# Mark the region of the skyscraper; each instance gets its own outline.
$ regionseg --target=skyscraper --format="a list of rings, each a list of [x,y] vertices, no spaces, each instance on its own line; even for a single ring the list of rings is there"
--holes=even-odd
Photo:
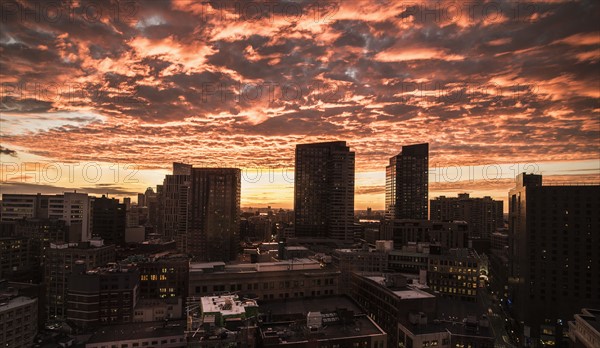
[[[510,263],[510,279],[513,289],[511,301],[516,319],[524,325],[525,344],[537,339],[548,345],[559,345],[568,321],[584,307],[595,308],[600,307],[600,256],[598,252],[600,248],[600,185],[572,185],[550,186],[542,185],[542,175],[524,174],[518,175],[516,187],[509,191],[509,234],[511,238],[509,255]]]
[[[183,252],[187,252],[187,248],[186,237],[188,229],[188,211],[189,199],[191,166],[178,163],[173,163],[173,175],[167,175],[164,180],[161,190],[158,195],[158,215],[158,224],[159,232],[163,235],[166,240],[176,240],[178,249]]]
[[[388,217],[398,219],[415,219],[424,220],[428,219],[428,143],[404,146],[400,154],[390,158],[389,164],[386,168],[386,203],[385,207]]]
[[[294,199],[295,225],[295,233],[297,237],[326,238],[353,242],[355,152],[351,151],[344,141],[296,145]]]
[[[194,259],[205,261],[227,261],[235,259],[238,249],[240,215],[241,171],[237,168],[193,168],[191,171],[190,202],[188,216],[187,251],[192,254]]]

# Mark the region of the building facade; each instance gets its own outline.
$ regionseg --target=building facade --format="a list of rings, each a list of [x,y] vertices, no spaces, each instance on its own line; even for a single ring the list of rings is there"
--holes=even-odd
[[[395,249],[400,249],[410,243],[438,243],[444,248],[463,248],[468,246],[468,241],[469,227],[467,223],[462,221],[454,221],[442,222],[426,220],[392,219],[394,220],[385,220],[382,224],[381,229],[380,238],[386,240],[393,240]]]
[[[67,314],[67,304],[68,282],[77,261],[82,261],[87,268],[93,268],[103,266],[110,262],[115,262],[115,249],[114,245],[108,246],[104,246],[102,241],[94,240],[89,242],[71,243],[53,243],[46,250],[45,254],[44,275],[46,287],[46,302],[47,308],[46,317],[50,319],[53,318],[65,318]]]
[[[33,299],[21,296],[17,297],[7,296],[0,292],[0,346],[4,347],[19,348],[29,348],[34,346],[34,339],[37,333],[38,305],[37,299]]]
[[[77,329],[86,330],[101,325],[133,322],[133,311],[139,298],[139,273],[136,268],[102,267],[86,270],[85,261],[79,260],[75,265],[73,273],[69,279],[67,297],[67,319],[76,325]]]
[[[107,245],[125,245],[126,218],[126,209],[125,204],[119,203],[118,199],[103,197],[93,199],[93,211],[92,236],[95,237],[102,238]]]
[[[323,238],[340,240],[351,243],[354,238],[354,185],[355,155],[343,141],[297,145],[295,153],[294,208],[295,219],[295,236],[302,238]]]
[[[509,193],[509,201],[510,271],[509,281],[512,287],[512,310],[517,320],[523,323],[524,339],[527,345],[542,342],[548,344],[560,344],[568,320],[582,308],[600,308],[600,255],[597,251],[600,247],[600,185],[542,185],[542,176],[522,173],[518,175],[516,185]]]
[[[400,219],[410,219],[425,220],[429,218],[428,213],[428,159],[429,143],[424,143],[415,145],[403,146],[400,154],[389,159],[389,164],[386,168],[386,187],[385,204],[386,214],[389,218]]]
[[[238,253],[239,245],[241,178],[241,171],[237,168],[192,168],[191,177],[190,200],[188,218],[187,249],[188,253],[192,254],[195,260],[204,261],[229,261],[234,259]]]
[[[466,221],[469,225],[469,237],[474,238],[489,239],[492,233],[504,226],[503,211],[503,201],[494,200],[490,197],[477,198],[469,197],[468,193],[458,194],[458,197],[450,197],[440,196],[430,201],[431,220],[440,221]]]

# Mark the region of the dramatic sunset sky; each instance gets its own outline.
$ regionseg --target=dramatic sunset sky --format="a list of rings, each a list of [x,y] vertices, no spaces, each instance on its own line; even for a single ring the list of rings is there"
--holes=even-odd
[[[430,197],[467,192],[504,199],[516,173],[523,171],[543,173],[546,182],[600,181],[600,36],[597,21],[600,15],[599,1],[467,2],[370,1],[209,2],[137,0],[109,4],[82,1],[60,6],[55,1],[2,1],[0,45],[2,193],[59,193],[66,189],[124,197],[161,183],[173,161],[209,166],[241,167],[244,171],[242,206],[292,206],[294,144],[344,139],[356,153],[356,209],[382,209],[387,159],[399,152],[402,145],[430,142]]]

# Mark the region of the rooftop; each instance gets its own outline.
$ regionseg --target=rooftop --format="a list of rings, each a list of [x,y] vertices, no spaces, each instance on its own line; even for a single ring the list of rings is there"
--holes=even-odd
[[[265,262],[245,264],[226,264],[222,262],[196,263],[190,263],[190,273],[215,272],[213,273],[222,272],[228,273],[251,272],[285,271],[290,270],[299,270],[320,269],[321,265],[319,261],[306,258],[296,258],[289,260],[284,260],[276,262]]]
[[[155,338],[174,336],[179,336],[183,337],[186,324],[185,320],[180,320],[178,321],[172,321],[167,324],[154,322],[146,323],[130,323],[122,325],[114,325],[112,326],[99,328],[92,336],[87,343],[94,343],[109,342],[131,340],[136,340],[148,338]]]
[[[21,297],[16,297],[6,300],[2,298],[0,298],[0,312],[6,311],[19,307],[23,306],[28,305],[35,302],[36,300],[37,299],[32,299],[28,297],[27,297],[19,296]]]
[[[278,346],[306,341],[310,338],[318,340],[326,340],[330,339],[380,335],[385,335],[384,331],[367,316],[363,313],[356,303],[346,296],[331,296],[320,298],[267,301],[261,304],[260,311],[269,314],[261,326],[261,335],[265,341],[265,345]],[[311,311],[311,322],[318,318],[320,328],[309,333],[307,326],[307,315]],[[292,320],[281,320],[287,317]]]
[[[257,307],[256,301],[247,299],[240,301],[238,296],[233,295],[231,296],[209,296],[201,298],[201,305],[203,314],[210,313],[219,313],[224,316],[234,316],[244,314],[246,313],[246,307]]]

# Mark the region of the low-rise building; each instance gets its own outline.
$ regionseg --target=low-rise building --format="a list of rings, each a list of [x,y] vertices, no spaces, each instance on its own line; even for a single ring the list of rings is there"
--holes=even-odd
[[[386,220],[382,223],[380,237],[386,240],[393,240],[395,249],[400,249],[411,242],[436,242],[445,248],[463,248],[468,246],[469,227],[467,223],[463,221],[438,221],[424,220],[402,219],[394,219],[392,220]]]
[[[191,263],[189,275],[189,295],[193,297],[208,296],[236,292],[239,296],[264,300],[271,299],[299,298],[339,294],[339,271],[329,267],[324,267],[320,262],[310,259],[293,259],[277,262],[268,262],[245,264],[226,264],[222,262],[200,263]]]

